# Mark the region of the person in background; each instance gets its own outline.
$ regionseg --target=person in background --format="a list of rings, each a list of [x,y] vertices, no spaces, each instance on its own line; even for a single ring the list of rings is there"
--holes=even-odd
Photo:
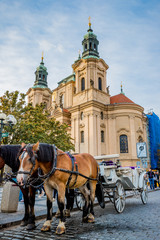
[[[154,175],[154,182],[155,190],[158,186],[159,188],[159,174],[157,170]]]
[[[148,172],[147,172],[149,180],[150,185],[150,189],[154,189],[154,174],[152,170],[150,168]]]

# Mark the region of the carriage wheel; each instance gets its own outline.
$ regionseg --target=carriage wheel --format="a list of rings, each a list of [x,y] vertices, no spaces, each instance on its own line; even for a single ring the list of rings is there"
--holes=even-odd
[[[83,208],[85,204],[85,199],[82,193],[77,193],[75,197],[76,199],[76,204],[79,210],[83,211]]]
[[[141,194],[141,199],[143,204],[146,204],[148,200],[148,187],[146,182],[144,178],[143,180],[143,186]]]
[[[114,204],[115,208],[118,213],[122,213],[125,207],[125,191],[123,186],[121,182],[118,181],[116,184],[116,188],[113,194],[114,200]]]

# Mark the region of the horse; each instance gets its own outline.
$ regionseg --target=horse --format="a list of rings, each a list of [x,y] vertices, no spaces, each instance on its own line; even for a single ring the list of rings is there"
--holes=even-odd
[[[65,196],[65,192],[66,188],[73,189],[78,188],[85,198],[85,205],[83,208],[82,222],[94,222],[94,214],[93,205],[95,197],[95,192],[101,207],[104,208],[103,190],[100,186],[98,179],[99,169],[97,161],[91,155],[86,153],[74,155],[72,158],[70,154],[66,153],[52,145],[38,142],[32,146],[29,145],[22,149],[21,155],[19,156],[20,164],[19,170],[17,176],[17,181],[21,184],[25,184],[30,181],[30,179],[35,172],[40,168],[43,172],[43,175],[39,174],[39,176],[46,180],[44,180],[44,187],[47,197],[48,201],[52,202],[53,190],[55,188],[58,192],[58,205],[60,213],[60,220],[58,225],[56,229],[56,234],[61,234],[65,233],[66,229],[65,224],[65,217],[63,212],[64,208]],[[52,214],[48,214],[44,225],[50,230],[52,218]],[[87,184],[89,184],[89,188],[88,190]]]
[[[27,230],[31,230],[35,228],[35,217],[34,213],[35,195],[35,190],[33,187],[29,187],[23,188],[25,187],[20,187],[21,190],[23,195],[25,210],[24,216],[22,220],[20,225],[23,227],[23,226],[27,226]],[[11,168],[13,173],[15,173],[18,171],[20,163],[18,158],[17,157],[21,148],[21,145],[1,145],[0,148],[0,169],[2,169],[6,163],[10,168]],[[12,179],[9,180],[13,181]]]
[[[24,216],[22,220],[20,226],[22,227],[26,226],[27,230],[31,230],[35,228],[35,216],[34,211],[35,199],[35,195],[37,187],[37,185],[41,185],[43,183],[40,179],[34,183],[34,186],[30,186],[26,187],[22,186],[19,185],[23,195],[25,211]],[[22,147],[21,145],[1,145],[0,148],[0,170],[3,169],[4,165],[6,164],[11,168],[13,173],[17,173],[20,163],[18,157],[19,154]],[[66,216],[68,217],[70,216],[70,212],[69,212],[73,207],[74,200],[73,196],[74,192],[69,192],[71,193],[66,193],[67,202],[66,209]],[[48,207],[48,205],[51,205],[50,201],[49,203],[47,202],[47,211],[48,213],[48,209],[52,208],[50,206]],[[36,171],[33,177],[37,180],[37,174]],[[13,182],[15,180],[9,179]]]

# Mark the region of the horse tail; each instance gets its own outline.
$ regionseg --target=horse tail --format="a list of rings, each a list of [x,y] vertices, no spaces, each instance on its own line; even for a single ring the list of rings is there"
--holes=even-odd
[[[102,183],[99,181],[98,180],[96,187],[95,195],[96,195],[98,202],[101,208],[105,208],[105,206],[104,193]]]

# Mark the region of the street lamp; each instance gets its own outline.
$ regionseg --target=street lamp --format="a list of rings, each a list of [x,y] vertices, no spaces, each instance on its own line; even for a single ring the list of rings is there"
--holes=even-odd
[[[2,112],[0,112],[0,144],[3,136],[2,130],[3,132],[3,127],[6,125],[11,127],[17,123],[17,121],[13,115],[10,115],[6,116],[6,114]],[[8,136],[8,133],[6,133],[6,136]]]

